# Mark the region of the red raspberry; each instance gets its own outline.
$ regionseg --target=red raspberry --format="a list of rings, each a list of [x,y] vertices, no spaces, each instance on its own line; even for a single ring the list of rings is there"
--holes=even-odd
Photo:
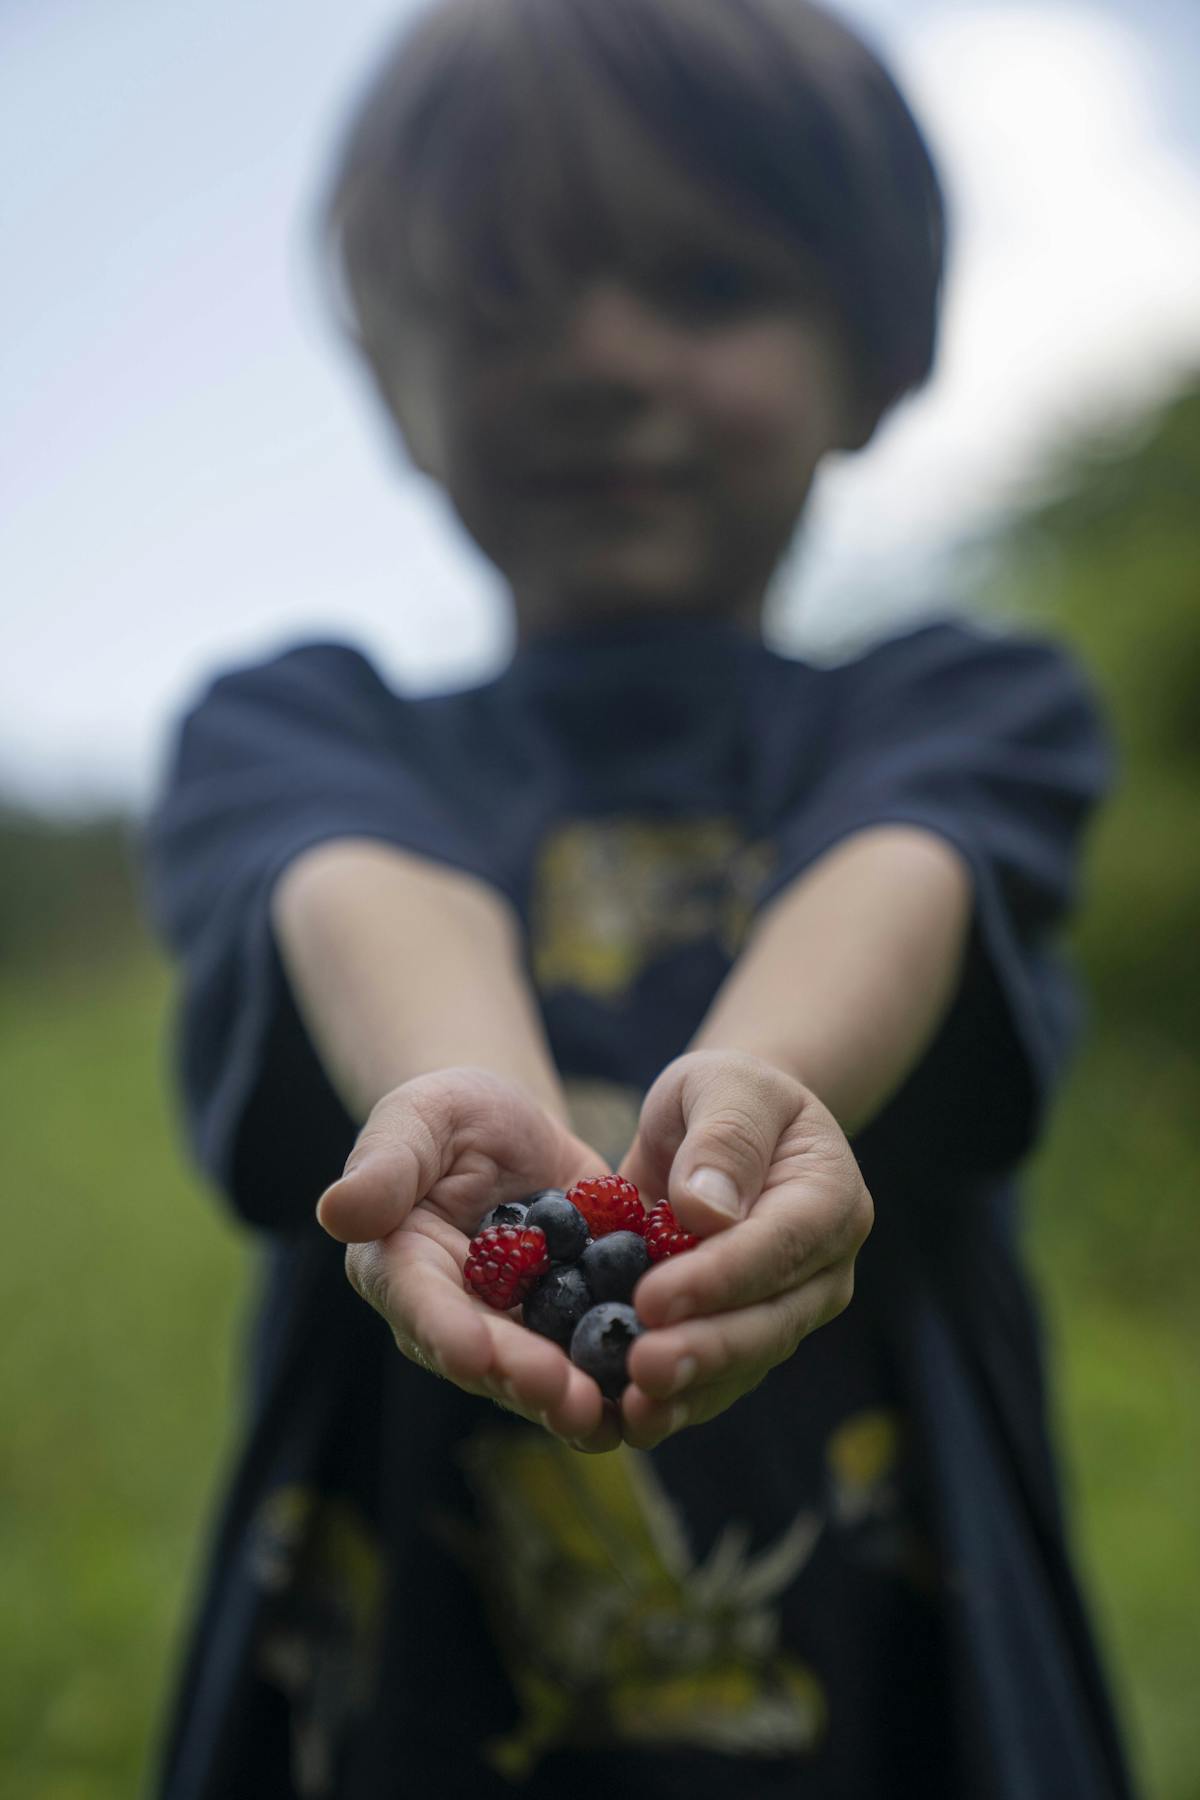
[[[463,1271],[465,1287],[495,1309],[506,1310],[523,1301],[550,1266],[544,1233],[538,1229],[499,1224],[483,1230],[472,1240]]]
[[[636,1186],[617,1175],[581,1179],[568,1190],[566,1197],[586,1219],[591,1236],[595,1239],[619,1230],[632,1231],[641,1236],[646,1217]]]
[[[663,1198],[654,1206],[646,1217],[644,1236],[651,1263],[657,1262],[684,1251],[694,1248],[700,1241],[698,1237],[681,1230],[669,1202]]]

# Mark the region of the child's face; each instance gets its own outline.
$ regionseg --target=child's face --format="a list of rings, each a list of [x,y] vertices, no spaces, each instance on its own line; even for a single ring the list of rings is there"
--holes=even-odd
[[[780,280],[779,270],[734,244],[673,260],[647,280],[599,274],[549,318],[525,321],[518,331],[492,339],[429,325],[406,344],[406,373],[392,393],[416,460],[443,484],[468,531],[510,582],[524,629],[633,611],[723,614],[756,621],[765,588],[792,535],[818,464],[828,450],[854,444],[845,353],[831,319]]]

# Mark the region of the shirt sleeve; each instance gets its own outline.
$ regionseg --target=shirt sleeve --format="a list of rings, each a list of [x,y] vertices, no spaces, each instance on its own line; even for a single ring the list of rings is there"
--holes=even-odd
[[[489,879],[471,834],[458,829],[444,796],[445,757],[426,751],[405,718],[412,705],[388,690],[363,656],[342,645],[308,645],[217,679],[182,721],[157,803],[147,822],[142,845],[146,892],[152,922],[177,958],[182,976],[174,1047],[186,1127],[196,1160],[248,1221],[273,1228],[307,1223],[319,1194],[340,1172],[356,1131],[319,1064],[297,1011],[275,944],[268,908],[275,881],[297,854],[318,843],[342,836],[374,837]]]
[[[1111,779],[1112,758],[1107,730],[1088,683],[1068,653],[1044,641],[942,623],[922,628],[832,672],[827,754],[819,776],[784,825],[770,893],[776,893],[836,843],[859,830],[890,823],[922,826],[954,846],[970,870],[975,898],[968,954],[956,1000],[934,1046],[879,1122],[882,1135],[901,1139],[959,1170],[1002,1171],[1017,1162],[1036,1141],[1046,1104],[1076,1031],[1076,991],[1056,946],[1058,930],[1075,904],[1081,834]]]

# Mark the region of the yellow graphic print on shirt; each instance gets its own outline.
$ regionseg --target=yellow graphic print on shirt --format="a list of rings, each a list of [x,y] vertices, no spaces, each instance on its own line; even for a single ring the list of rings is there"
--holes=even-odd
[[[889,1408],[871,1408],[849,1415],[825,1443],[827,1520],[847,1555],[862,1566],[869,1566],[886,1575],[898,1575],[926,1597],[933,1597],[938,1587],[938,1573],[931,1543],[917,1525],[905,1493],[902,1472],[907,1453],[902,1415]]]
[[[797,1755],[819,1743],[827,1713],[823,1689],[811,1670],[780,1646],[777,1601],[807,1562],[823,1529],[820,1513],[802,1511],[774,1543],[751,1555],[747,1527],[730,1523],[701,1563],[693,1559],[679,1513],[658,1482],[649,1457],[625,1448],[603,1456],[582,1456],[542,1432],[484,1431],[463,1446],[462,1459],[479,1504],[479,1528],[440,1521],[440,1532],[479,1580],[501,1654],[523,1714],[514,1731],[486,1748],[494,1768],[519,1780],[547,1750],[562,1745],[689,1746],[745,1755]]]
[[[289,1697],[290,1709],[290,1774],[300,1800],[333,1800],[338,1752],[355,1720],[368,1710],[376,1681],[383,1584],[380,1544],[353,1502],[295,1482],[268,1492],[254,1518],[249,1545],[249,1567],[265,1599],[256,1648],[258,1673]]]
[[[749,843],[728,818],[668,819],[617,817],[571,820],[546,839],[534,866],[530,918],[534,978],[542,993],[567,987],[602,1001],[620,1002],[648,964],[683,946],[713,938],[731,958],[743,940],[773,854],[770,845]]]
[[[781,1644],[780,1603],[820,1544],[833,1533],[841,1556],[926,1586],[930,1565],[927,1548],[911,1528],[897,1480],[904,1436],[896,1413],[873,1408],[845,1418],[825,1443],[826,1489],[819,1506],[802,1510],[773,1543],[752,1554],[746,1525],[730,1523],[702,1560],[692,1555],[683,1520],[656,1478],[651,1457],[626,1449],[600,1457],[581,1456],[542,1432],[486,1429],[469,1440],[460,1453],[478,1504],[478,1524],[439,1518],[433,1528],[477,1578],[521,1715],[511,1733],[486,1747],[494,1768],[518,1782],[547,1751],[566,1744],[701,1748],[746,1756],[804,1756],[820,1744],[828,1722],[828,1700],[819,1676]],[[258,1638],[258,1670],[290,1703],[292,1783],[303,1800],[334,1800],[340,1751],[372,1699],[377,1678],[383,1578],[379,1544],[353,1504],[298,1483],[273,1489],[257,1512],[250,1542],[250,1565],[265,1602]]]
[[[902,1510],[894,1475],[902,1433],[895,1415],[875,1410],[847,1419],[826,1445],[824,1490],[815,1508],[801,1508],[777,1541],[752,1554],[749,1525],[731,1521],[702,1561],[692,1555],[682,1517],[657,1480],[651,1458],[626,1448],[603,1456],[581,1456],[544,1433],[490,1430],[469,1439],[460,1453],[478,1504],[478,1524],[440,1519],[435,1527],[478,1581],[520,1713],[513,1731],[486,1747],[493,1767],[519,1782],[548,1750],[567,1745],[704,1749],[742,1756],[805,1756],[816,1748],[826,1731],[829,1703],[820,1677],[781,1643],[781,1603],[827,1530],[862,1524],[851,1553],[882,1569],[895,1549],[906,1555],[907,1538],[890,1536]],[[645,968],[685,945],[714,939],[732,959],[741,945],[771,859],[770,846],[748,844],[728,819],[664,820],[622,817],[568,822],[546,841],[534,869],[530,914],[533,974],[542,994],[565,988],[620,1007]],[[574,1128],[615,1165],[635,1135],[640,1094],[624,1084],[577,1078],[567,1082]]]
[[[623,1006],[641,973],[657,959],[691,943],[713,941],[732,959],[742,944],[775,853],[769,844],[748,842],[730,818],[718,816],[674,820],[621,815],[602,818],[569,820],[547,837],[534,864],[529,912],[532,967],[536,985],[542,994],[566,988],[612,1006]],[[635,1136],[642,1095],[633,1085],[567,1074],[565,1080],[573,1130],[616,1167]]]

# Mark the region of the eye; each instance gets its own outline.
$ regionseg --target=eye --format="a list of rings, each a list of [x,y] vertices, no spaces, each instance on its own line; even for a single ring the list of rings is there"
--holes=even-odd
[[[675,259],[653,271],[644,286],[648,296],[656,305],[689,322],[719,322],[736,317],[768,303],[771,296],[770,285],[760,273],[745,263],[731,258],[702,255]]]

